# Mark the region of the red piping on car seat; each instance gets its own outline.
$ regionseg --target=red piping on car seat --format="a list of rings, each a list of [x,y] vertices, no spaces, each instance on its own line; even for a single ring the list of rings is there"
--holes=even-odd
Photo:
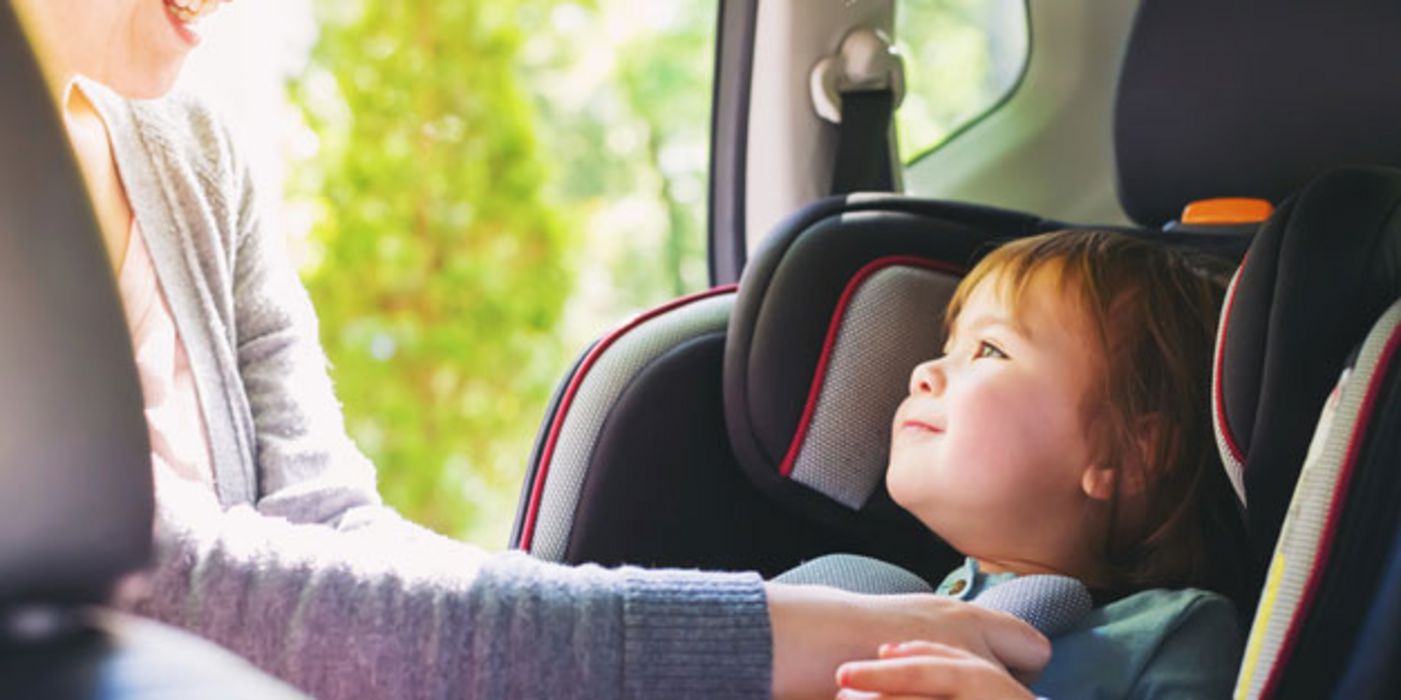
[[[521,533],[520,549],[529,551],[533,540],[533,533],[549,468],[565,417],[582,382],[599,357],[619,338],[648,320],[694,302],[735,291],[738,285],[731,284],[717,287],[681,297],[663,305],[637,315],[617,328],[597,343],[585,358],[573,376],[553,416],[549,435],[539,460]]]
[[[1261,698],[1272,697],[1300,635],[1304,615],[1310,608],[1321,584],[1322,572],[1326,569],[1341,514],[1341,507],[1345,499],[1361,447],[1362,440],[1392,359],[1401,341],[1401,326],[1394,328],[1380,357],[1370,381],[1357,420],[1354,425],[1337,487],[1331,500],[1318,555],[1302,594],[1299,605],[1295,609],[1279,653],[1270,670],[1270,674],[1262,690]]]
[[[1223,375],[1224,352],[1234,299],[1239,283],[1239,271],[1229,288],[1229,293],[1224,301],[1224,308],[1221,322],[1223,327],[1219,335],[1221,339],[1215,351],[1213,374],[1213,399],[1216,404],[1216,413],[1220,421],[1219,428],[1227,448],[1236,462],[1240,465],[1243,474],[1246,457],[1233,436],[1224,406],[1224,386]],[[1244,256],[1238,270],[1244,270],[1246,260]]]
[[[881,269],[897,265],[914,266],[961,276],[966,273],[966,269],[943,261],[907,256],[889,256],[876,259],[859,270],[847,284],[833,312],[824,344],[814,375],[808,398],[796,430],[784,459],[779,468],[779,475],[789,477],[793,469],[799,452],[805,438],[823,386],[823,381],[846,309],[856,292],[866,279]]]

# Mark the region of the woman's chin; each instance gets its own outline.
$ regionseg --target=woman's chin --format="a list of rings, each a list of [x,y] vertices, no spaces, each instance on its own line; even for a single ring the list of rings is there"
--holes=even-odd
[[[134,71],[129,75],[113,75],[107,86],[129,99],[144,100],[156,99],[166,95],[172,90],[178,79],[184,63],[183,59],[154,70]]]

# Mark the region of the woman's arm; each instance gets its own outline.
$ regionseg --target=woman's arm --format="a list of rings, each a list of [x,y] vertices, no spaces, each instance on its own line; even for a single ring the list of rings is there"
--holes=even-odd
[[[208,637],[318,697],[767,697],[770,686],[770,633],[763,588],[756,576],[556,567],[517,553],[490,556],[456,542],[351,536],[322,525],[293,524],[243,506],[221,511],[208,492],[174,477],[162,484],[157,534],[160,560],[140,591],[125,606]]]
[[[883,642],[918,637],[942,639],[1020,669],[1036,671],[1049,657],[1049,644],[1029,627],[1012,617],[930,595],[876,597],[806,586],[762,585],[754,575],[557,566],[516,553],[489,556],[457,542],[351,536],[326,526],[293,524],[241,506],[223,512],[209,492],[171,475],[162,482],[157,535],[161,562],[126,607],[200,633],[319,697],[513,697],[758,698],[831,698],[837,663],[870,655]]]

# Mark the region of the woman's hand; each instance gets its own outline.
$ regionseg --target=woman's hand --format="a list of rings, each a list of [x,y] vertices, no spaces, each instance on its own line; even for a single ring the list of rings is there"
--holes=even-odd
[[[1032,700],[1034,696],[999,664],[960,648],[928,641],[912,641],[881,647],[878,660],[850,662],[842,665],[837,671],[837,681],[841,689],[837,695],[838,700],[899,700],[935,697],[948,700],[970,699],[989,700]]]
[[[927,594],[874,596],[851,593],[824,587],[767,583],[767,595],[773,634],[773,690],[776,698],[832,698],[836,692],[835,673],[841,663],[874,657],[882,645],[912,639],[923,639],[956,649],[972,658],[987,660],[991,668],[1006,676],[1005,668],[1030,676],[1038,672],[1050,658],[1050,643],[1026,623],[1008,614],[980,608],[958,600]],[[1008,676],[1011,687],[1020,687]],[[877,665],[887,661],[865,661]]]

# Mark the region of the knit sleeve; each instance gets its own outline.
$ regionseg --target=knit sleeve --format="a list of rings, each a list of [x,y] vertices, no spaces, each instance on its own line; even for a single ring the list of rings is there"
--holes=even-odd
[[[253,419],[253,450],[257,473],[258,511],[297,522],[337,523],[351,509],[362,508],[361,518],[375,517],[363,507],[381,507],[373,467],[346,434],[340,405],[335,398],[309,295],[297,276],[280,236],[262,223],[261,210],[247,169],[234,171],[239,195],[234,201],[236,224],[233,297],[238,371]]]
[[[157,528],[159,561],[140,591],[129,596],[126,608],[200,633],[319,698],[503,698],[507,697],[768,698],[771,665],[771,635],[762,585],[756,575],[557,566],[515,552],[489,556],[467,545],[436,537],[401,539],[384,530],[343,531],[268,517],[245,505],[221,511],[209,493],[179,480],[159,487],[189,491],[163,494]]]

